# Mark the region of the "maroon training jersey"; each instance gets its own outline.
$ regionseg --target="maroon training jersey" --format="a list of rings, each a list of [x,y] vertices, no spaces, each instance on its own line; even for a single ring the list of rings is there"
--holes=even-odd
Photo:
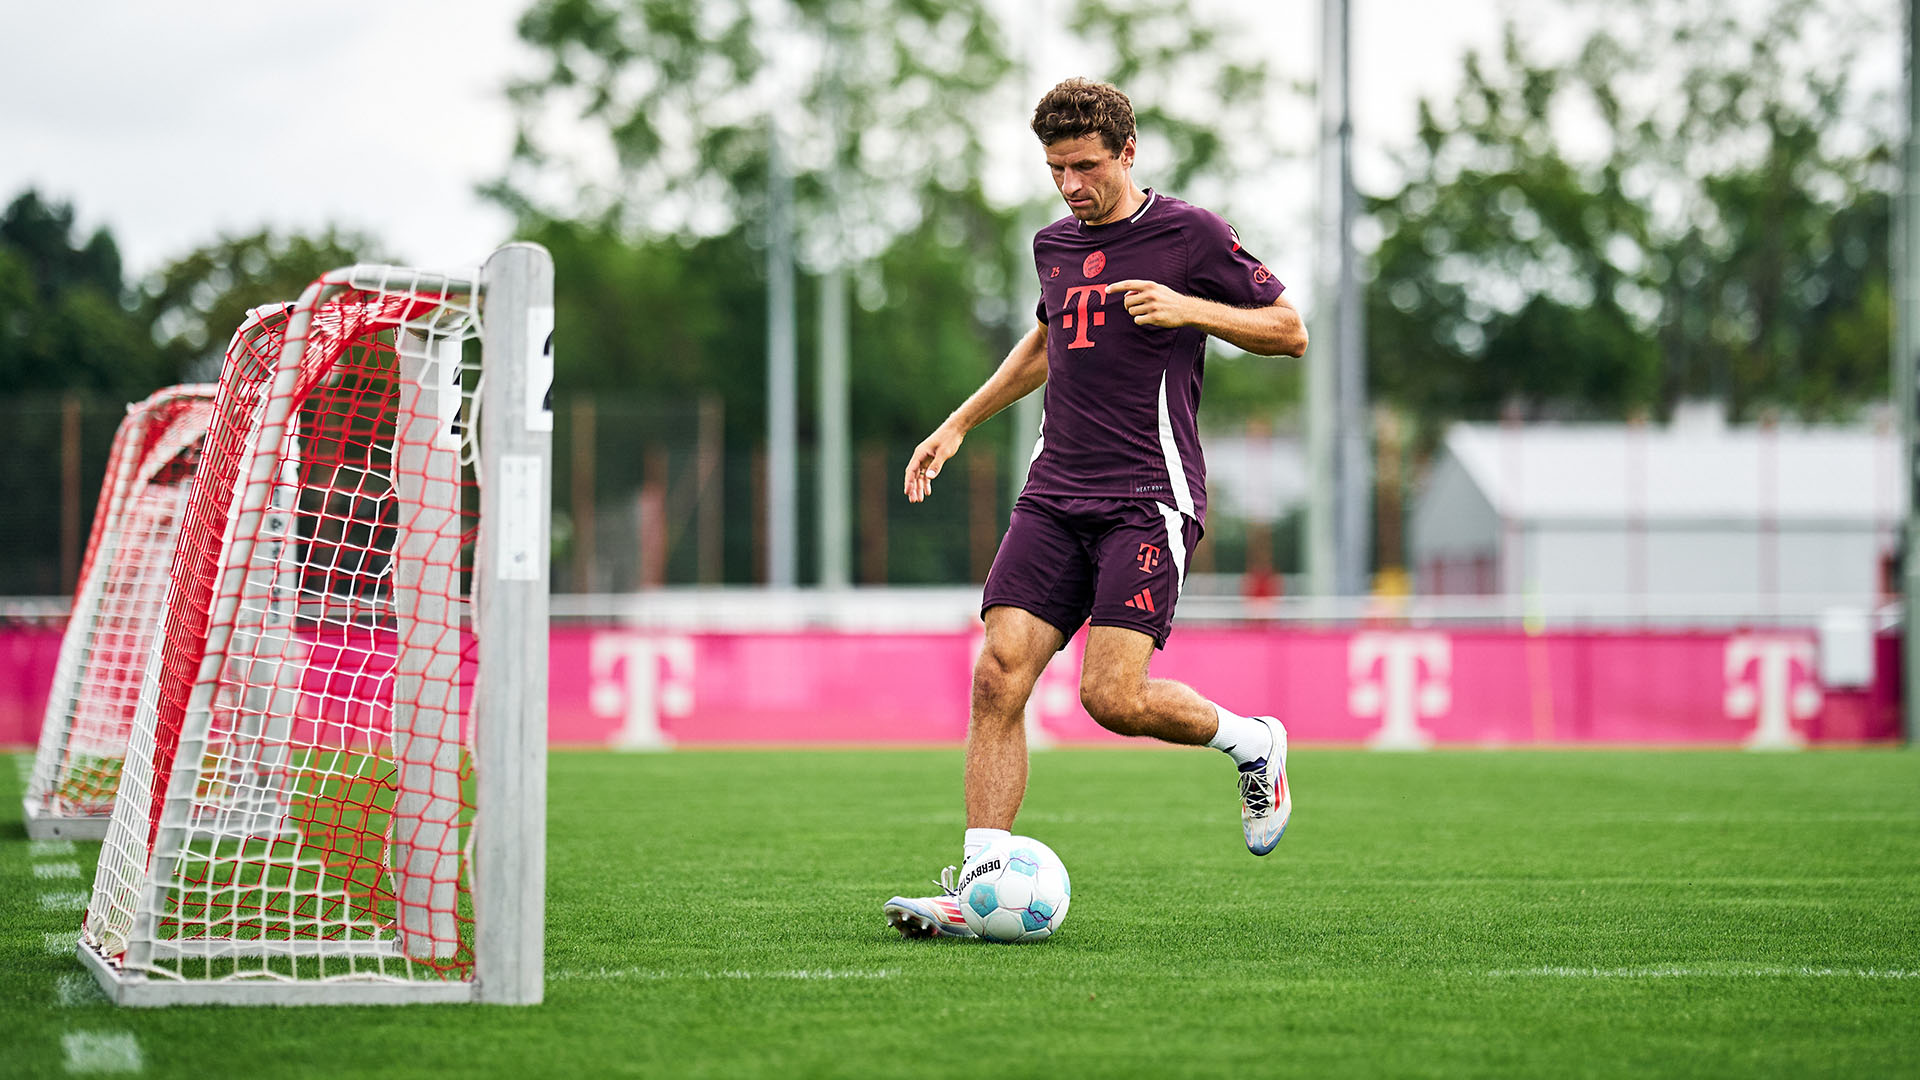
[[[1284,289],[1267,268],[1241,247],[1232,229],[1217,214],[1149,190],[1144,204],[1129,218],[1095,227],[1068,216],[1036,233],[1033,252],[1043,294],[1035,314],[1048,325],[1048,367],[1042,427],[1025,490],[1035,494],[1104,498],[1147,498],[1162,502],[1203,524],[1206,493],[1205,466],[1196,429],[1207,334],[1195,328],[1170,329],[1137,325],[1126,312],[1122,294],[1105,295],[1109,283],[1131,279],[1154,281],[1185,294],[1235,306],[1270,306]]]

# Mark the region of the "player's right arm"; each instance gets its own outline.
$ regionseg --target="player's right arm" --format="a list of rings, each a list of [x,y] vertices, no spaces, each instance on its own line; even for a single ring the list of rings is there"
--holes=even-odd
[[[944,462],[957,452],[967,433],[984,421],[1045,383],[1048,375],[1046,323],[1038,323],[1015,346],[990,378],[964,402],[926,439],[915,449],[906,468],[904,490],[910,502],[922,502],[931,493],[931,484]]]

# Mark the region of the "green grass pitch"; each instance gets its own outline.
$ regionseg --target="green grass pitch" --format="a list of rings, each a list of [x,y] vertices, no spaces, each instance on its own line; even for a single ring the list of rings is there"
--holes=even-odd
[[[0,770],[0,1075],[63,1076],[72,1037],[132,1039],[145,1074],[365,1077],[817,1076],[1697,1076],[1920,1075],[1920,753],[1881,750],[1768,756],[1725,752],[1452,752],[1400,755],[1301,749],[1294,755],[1295,821],[1275,855],[1255,860],[1241,847],[1232,772],[1220,755],[1197,751],[1056,751],[1036,754],[1021,828],[1055,846],[1073,874],[1074,906],[1058,937],[1034,947],[903,941],[884,927],[879,905],[895,892],[917,893],[958,851],[958,752],[689,752],[654,755],[559,752],[552,757],[546,1003],[539,1007],[118,1010],[101,1000],[61,942],[79,920],[61,901],[91,884],[94,845],[32,848],[20,827],[18,756]]]

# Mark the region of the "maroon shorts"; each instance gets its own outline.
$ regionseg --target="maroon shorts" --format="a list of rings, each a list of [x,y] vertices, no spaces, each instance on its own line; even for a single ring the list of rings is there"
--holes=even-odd
[[[1158,649],[1164,647],[1188,564],[1203,529],[1172,507],[1152,500],[1076,498],[1023,494],[1017,500],[983,592],[982,611],[995,606],[1014,606],[1043,619],[1071,638],[1090,617],[1093,625],[1132,628],[1151,637]]]

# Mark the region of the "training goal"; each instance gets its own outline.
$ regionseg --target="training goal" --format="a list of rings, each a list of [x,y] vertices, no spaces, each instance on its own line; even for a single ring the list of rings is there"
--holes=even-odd
[[[536,1002],[542,997],[548,548],[553,305],[551,259],[536,245],[509,244],[467,276],[363,265],[324,275],[294,303],[254,310],[228,347],[141,689],[77,951],[113,999],[125,1005]]]
[[[105,836],[146,663],[154,640],[189,486],[212,413],[213,385],[182,385],[165,389],[130,407],[114,436],[67,626],[64,633],[24,801],[26,827],[29,837],[99,840]]]

